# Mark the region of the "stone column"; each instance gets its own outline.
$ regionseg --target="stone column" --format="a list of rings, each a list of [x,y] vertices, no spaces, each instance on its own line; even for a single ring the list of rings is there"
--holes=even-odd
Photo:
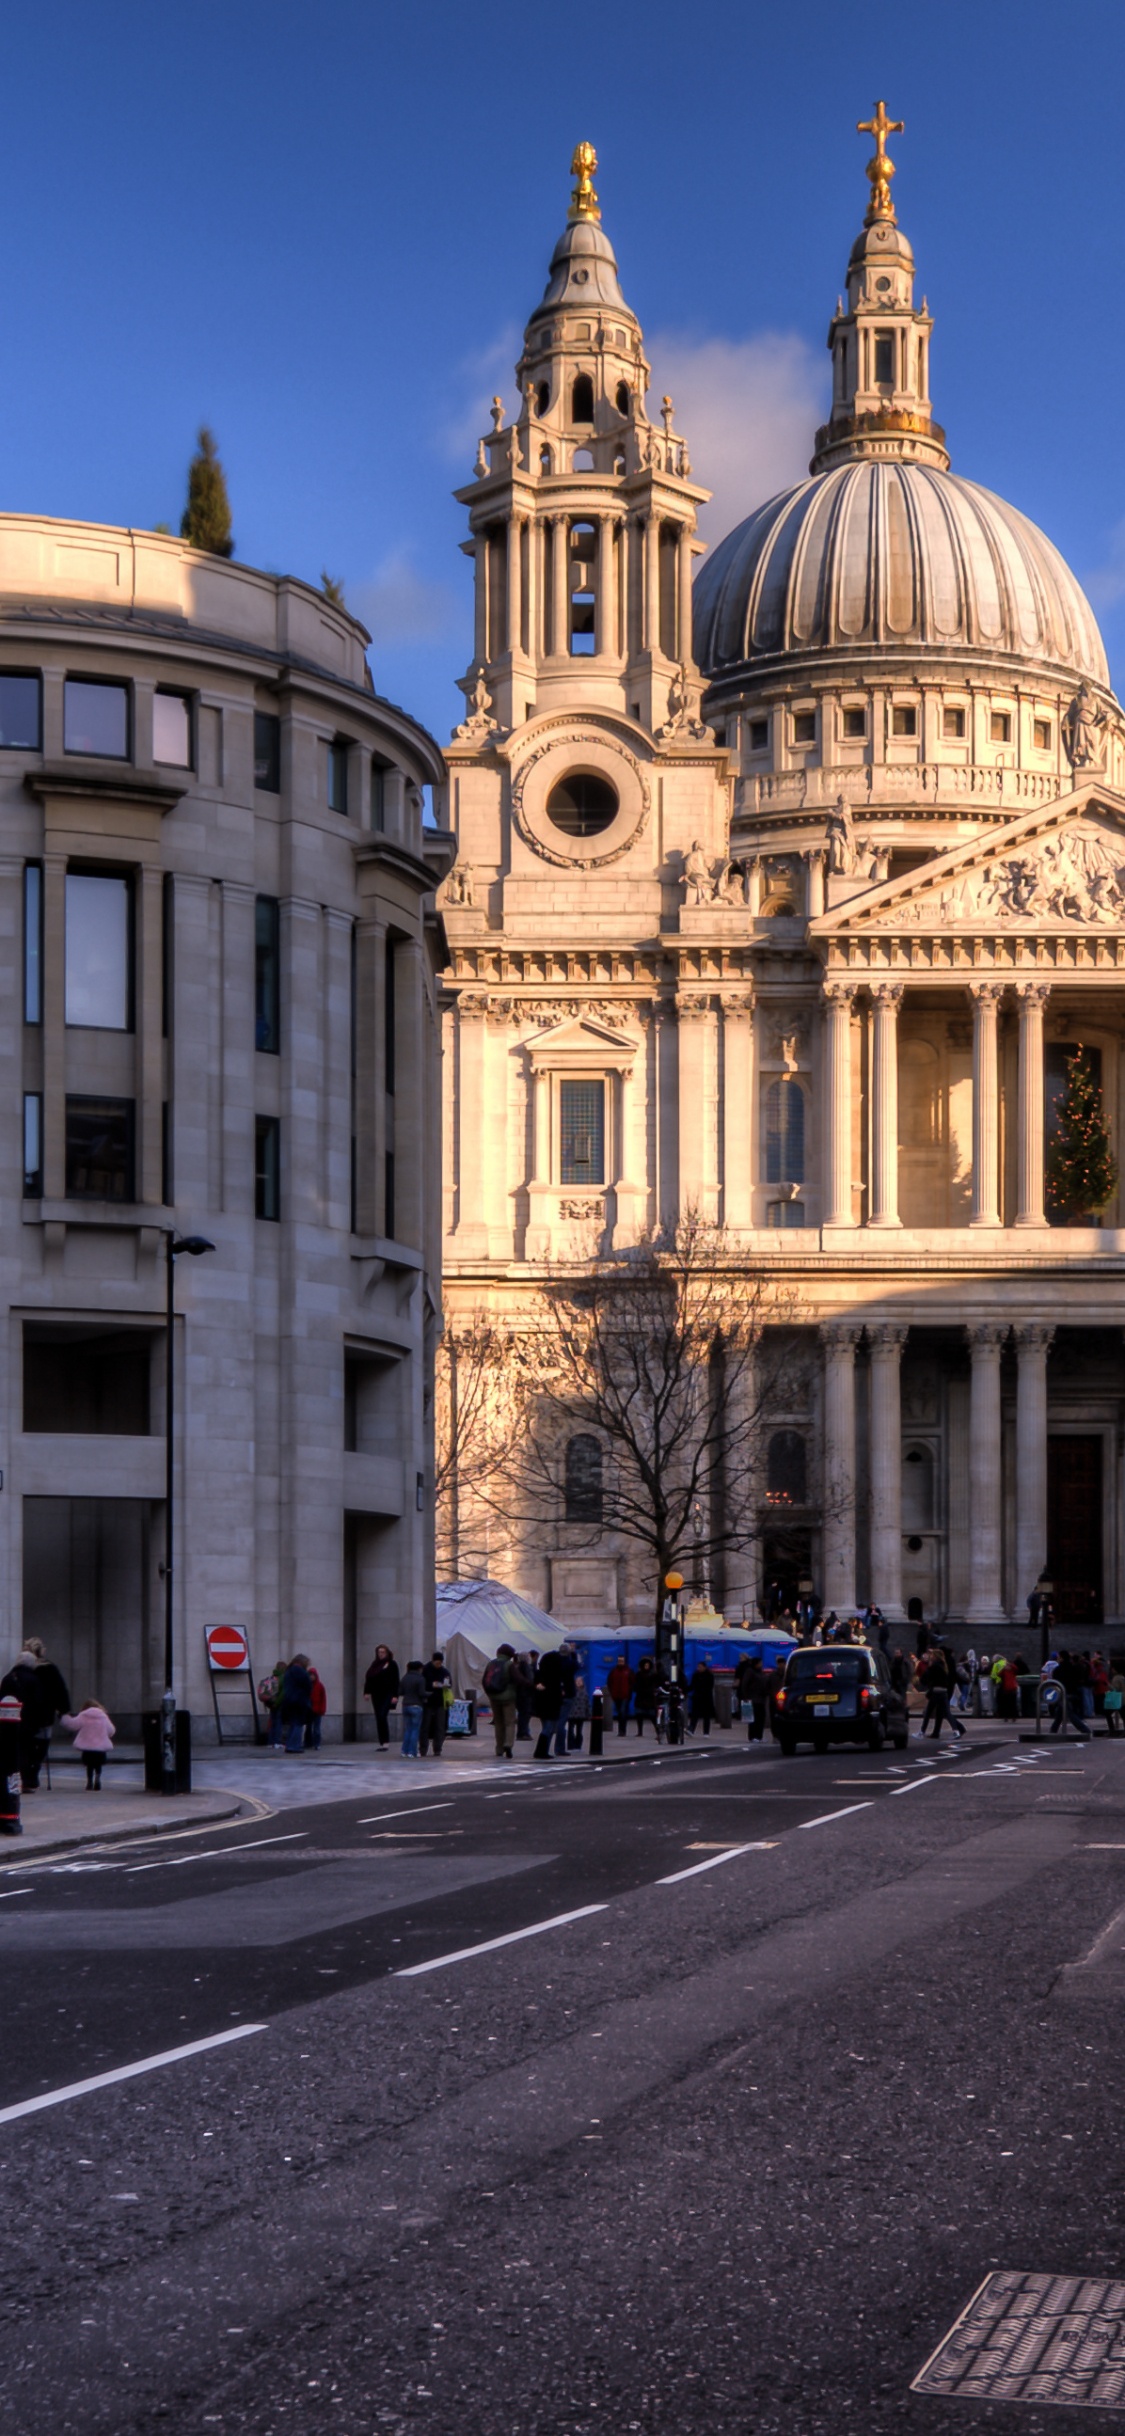
[[[1007,1323],[988,1322],[969,1326],[966,1332],[971,1352],[970,1426],[970,1584],[967,1622],[971,1627],[992,1629],[1006,1622],[1001,1585],[1001,1410],[1000,1369],[1002,1348],[1009,1329]]]
[[[711,1128],[708,1120],[713,1098],[709,1089],[708,1052],[714,1029],[710,1000],[682,1001],[677,1007],[679,1163],[677,1209],[681,1217],[693,1206],[705,1223],[714,1224],[717,1216],[717,1195],[711,1150]]]
[[[854,987],[845,983],[827,982],[824,989],[826,1032],[824,1047],[825,1226],[850,1226],[854,1225],[852,1187],[852,1065],[851,1024],[855,995]]]
[[[1016,1420],[1016,1558],[1015,1611],[1022,1620],[1025,1602],[1047,1562],[1047,1357],[1055,1330],[1051,1326],[1035,1322],[1018,1324],[1014,1330],[1018,1361]]]
[[[824,1425],[824,1565],[822,1593],[823,1604],[842,1616],[855,1611],[855,1496],[856,1474],[855,1348],[862,1331],[860,1324],[837,1322],[824,1325],[820,1331],[825,1357]]]
[[[513,514],[509,520],[507,532],[507,647],[510,652],[519,652],[522,647],[522,551],[521,546],[523,519]]]
[[[597,521],[597,565],[595,599],[595,649],[598,656],[616,651],[616,614],[614,550],[614,520],[604,514]]]
[[[968,987],[973,1006],[973,1153],[971,1226],[996,1228],[1000,1224],[998,1155],[999,1151],[999,1106],[997,1048],[998,1009],[1003,985],[992,980],[971,983]]]
[[[681,663],[688,664],[692,661],[692,633],[691,536],[686,526],[680,533],[677,551],[678,604],[677,622],[678,656]]]
[[[652,511],[645,519],[645,599],[642,647],[652,653],[660,649],[660,580],[659,549],[661,522],[659,515]]]
[[[549,520],[551,535],[551,598],[552,604],[550,649],[552,656],[566,656],[569,648],[568,618],[569,612],[568,543],[569,530],[567,517],[555,514]]]
[[[900,1374],[902,1348],[908,1333],[907,1326],[881,1323],[867,1329],[870,1354],[871,1597],[890,1621],[903,1621],[901,1578],[901,1407]]]
[[[456,1024],[456,1094],[457,1124],[454,1178],[457,1250],[462,1257],[486,1257],[489,1251],[484,1182],[487,1113],[486,1100],[487,1042],[484,1001],[464,994],[458,1004]]]
[[[1051,988],[1047,981],[1028,980],[1017,983],[1015,991],[1019,1012],[1017,1152],[1017,1212],[1015,1222],[1017,1227],[1043,1227],[1046,1223],[1044,1203],[1044,1101],[1043,1034],[1044,1012]]]
[[[872,1088],[873,1104],[871,1209],[868,1224],[873,1227],[896,1228],[901,1225],[898,1206],[898,1062],[897,1021],[904,988],[902,981],[877,984],[871,992],[875,1011]]]

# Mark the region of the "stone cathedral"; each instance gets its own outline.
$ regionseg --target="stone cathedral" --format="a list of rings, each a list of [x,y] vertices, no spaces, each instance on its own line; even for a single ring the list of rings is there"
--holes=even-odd
[[[756,1546],[715,1595],[735,1618],[804,1578],[838,1611],[871,1597],[896,1621],[922,1609],[980,1647],[1027,1647],[1027,1594],[1047,1575],[1065,1637],[1083,1645],[1125,1623],[1125,1202],[1052,1224],[1044,1168],[1072,1060],[1081,1048],[1120,1153],[1125,1029],[1125,725],[1091,607],[1058,552],[1027,517],[955,470],[930,400],[932,323],[893,201],[884,104],[870,122],[869,202],[829,328],[833,397],[804,481],[763,505],[707,556],[694,533],[702,489],[669,398],[652,414],[643,334],[624,296],[592,181],[596,156],[579,146],[570,211],[517,365],[520,413],[510,424],[498,398],[466,489],[476,628],[464,719],[447,754],[458,859],[445,891],[446,1308],[519,1320],[545,1259],[575,1257],[593,1229],[615,1247],[697,1205],[793,1303],[783,1385],[763,1433]],[[568,1474],[561,1463],[558,1528],[529,1552],[492,1527],[487,1564],[572,1625],[647,1620],[652,1591],[630,1551],[567,1517]]]

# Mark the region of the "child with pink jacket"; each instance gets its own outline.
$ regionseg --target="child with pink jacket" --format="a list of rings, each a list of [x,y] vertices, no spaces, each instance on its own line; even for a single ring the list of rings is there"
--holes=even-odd
[[[101,1773],[104,1762],[109,1756],[116,1730],[115,1725],[99,1702],[92,1697],[87,1699],[77,1715],[63,1715],[62,1725],[74,1733],[76,1750],[81,1753],[86,1762],[86,1790],[101,1790]]]

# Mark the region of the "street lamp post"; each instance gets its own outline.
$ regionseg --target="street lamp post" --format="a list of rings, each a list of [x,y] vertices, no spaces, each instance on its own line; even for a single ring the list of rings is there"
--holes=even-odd
[[[165,1615],[164,1687],[161,1705],[161,1792],[168,1795],[176,1792],[176,1708],[174,1688],[174,1634],[173,1567],[175,1475],[174,1420],[174,1280],[176,1259],[182,1252],[195,1257],[215,1249],[213,1243],[200,1236],[178,1237],[172,1228],[166,1234],[166,1538],[164,1564]]]

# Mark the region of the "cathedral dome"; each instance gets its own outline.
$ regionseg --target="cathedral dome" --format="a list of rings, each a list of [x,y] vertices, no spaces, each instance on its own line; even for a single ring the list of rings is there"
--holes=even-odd
[[[936,465],[897,456],[889,461],[858,451],[771,500],[733,531],[708,558],[694,586],[694,633],[698,662],[712,679],[741,664],[787,655],[895,645],[1043,663],[1109,687],[1109,674],[1102,640],[1090,604],[1056,548],[1028,518],[987,490]]]

